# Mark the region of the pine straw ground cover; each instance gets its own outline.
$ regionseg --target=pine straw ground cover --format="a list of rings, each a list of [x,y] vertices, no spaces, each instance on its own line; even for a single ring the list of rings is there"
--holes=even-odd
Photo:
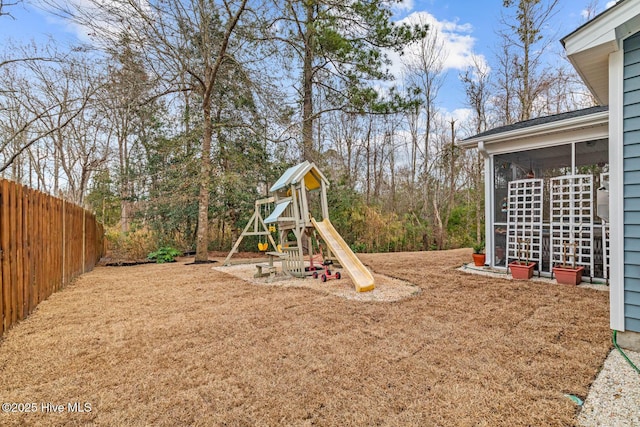
[[[609,350],[608,294],[594,290],[469,275],[454,269],[470,259],[469,249],[443,252],[362,255],[362,260],[378,273],[404,279],[418,285],[422,291],[397,302],[366,302],[349,300],[310,289],[262,286],[245,282],[205,265],[172,264],[98,268],[41,304],[36,313],[10,330],[0,344],[0,391],[3,402],[35,402],[39,408],[35,414],[0,414],[0,425],[198,425],[202,426],[307,425],[421,425],[461,426],[574,425],[577,407],[564,393],[584,398]],[[91,413],[68,413],[67,402],[91,403]],[[42,413],[41,403],[65,404],[65,413]]]

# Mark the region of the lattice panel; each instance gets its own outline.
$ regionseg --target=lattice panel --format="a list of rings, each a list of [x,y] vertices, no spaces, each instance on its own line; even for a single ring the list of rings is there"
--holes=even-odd
[[[542,266],[542,236],[543,214],[543,179],[523,179],[509,182],[507,209],[507,256],[509,260],[517,259],[537,262],[538,266]]]
[[[551,265],[555,266],[560,264],[584,266],[589,276],[593,277],[594,267],[594,244],[593,179],[592,175],[570,175],[550,179],[550,215]]]

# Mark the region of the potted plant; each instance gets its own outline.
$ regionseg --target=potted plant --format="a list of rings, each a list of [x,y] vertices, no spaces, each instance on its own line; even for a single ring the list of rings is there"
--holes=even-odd
[[[477,266],[484,266],[486,258],[486,256],[484,253],[484,242],[479,242],[473,245],[473,252],[472,256],[474,261],[474,265]]]
[[[577,285],[581,282],[584,268],[583,266],[576,266],[576,257],[577,245],[575,242],[571,243],[563,242],[562,260],[562,264],[553,267],[553,272],[558,284]],[[573,262],[570,266],[567,262],[567,257],[572,257]],[[568,254],[568,249],[569,247],[573,248],[573,254]]]
[[[533,273],[536,263],[529,260],[531,259],[530,253],[531,252],[530,245],[530,239],[518,239],[518,244],[517,259],[509,264],[509,268],[511,272],[513,279],[520,280],[527,280],[533,278]]]

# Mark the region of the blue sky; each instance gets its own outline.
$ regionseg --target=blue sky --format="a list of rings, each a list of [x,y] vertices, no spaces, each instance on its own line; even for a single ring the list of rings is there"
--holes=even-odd
[[[464,0],[452,1],[430,0],[410,0],[405,2],[406,10],[398,10],[398,16],[404,19],[412,15],[427,14],[435,20],[434,27],[438,29],[445,40],[445,50],[449,53],[445,63],[447,76],[439,97],[438,106],[447,113],[458,117],[465,116],[460,110],[466,110],[464,92],[457,75],[470,64],[471,55],[481,56],[490,67],[495,61],[495,53],[500,43],[498,31],[504,28],[501,22],[501,16],[510,12],[503,7],[503,0]],[[586,22],[586,9],[593,6],[598,14],[615,3],[615,1],[603,0],[560,0],[551,24],[544,35],[552,40],[550,53],[559,53],[563,51],[559,40]],[[557,54],[549,57],[558,61],[562,60]]]
[[[464,108],[464,94],[458,80],[458,73],[467,65],[471,53],[483,56],[489,64],[494,62],[493,51],[499,42],[496,32],[500,27],[500,15],[503,10],[503,0],[459,0],[455,1],[429,0],[405,0],[402,5],[397,7],[397,18],[404,18],[417,13],[428,14],[445,37],[445,47],[449,55],[446,64],[448,74],[439,101],[439,106],[454,115],[455,110]],[[61,42],[73,44],[81,30],[69,26],[28,3],[24,3],[7,9],[16,18],[0,17],[0,43],[5,44],[9,38],[18,43],[41,42],[51,37]],[[583,12],[593,0],[561,0],[551,28],[548,34],[555,38],[556,49],[560,50],[559,39],[572,31],[584,22]],[[597,11],[600,12],[611,3],[607,0],[600,0],[597,4]]]

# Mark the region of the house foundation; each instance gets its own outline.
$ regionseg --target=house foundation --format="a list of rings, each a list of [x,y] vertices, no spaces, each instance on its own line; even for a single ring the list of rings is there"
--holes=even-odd
[[[622,348],[631,351],[640,352],[640,333],[631,331],[626,331],[624,332],[618,332],[616,337],[618,345]]]

